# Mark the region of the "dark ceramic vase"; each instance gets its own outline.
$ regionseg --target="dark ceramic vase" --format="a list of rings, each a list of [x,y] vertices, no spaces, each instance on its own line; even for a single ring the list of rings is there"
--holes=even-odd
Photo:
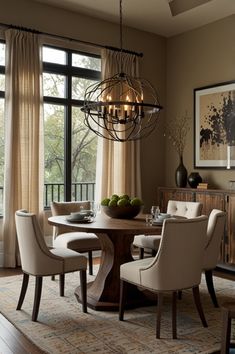
[[[188,184],[189,184],[191,188],[197,188],[198,184],[202,182],[202,179],[198,172],[193,172],[189,175],[188,180]]]
[[[175,174],[175,178],[176,186],[182,188],[186,187],[187,183],[187,170],[184,165],[183,162],[183,158],[184,157],[180,156],[180,163],[176,170]]]

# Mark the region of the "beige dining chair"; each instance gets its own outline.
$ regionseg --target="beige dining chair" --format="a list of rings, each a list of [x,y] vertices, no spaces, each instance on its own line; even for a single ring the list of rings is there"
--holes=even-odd
[[[193,218],[198,216],[201,215],[202,209],[202,204],[199,202],[178,201],[176,200],[169,200],[168,202],[167,209],[167,213],[172,215],[173,216],[179,216],[187,218]],[[144,258],[144,249],[148,249],[152,251],[152,255],[155,255],[160,243],[161,236],[159,235],[138,235],[134,237],[133,246],[139,248],[139,258],[142,259]]]
[[[33,275],[36,279],[34,300],[32,316],[32,321],[37,321],[41,297],[43,276],[59,275],[61,280],[60,285],[60,296],[64,296],[64,289],[63,285],[64,281],[64,274],[69,272],[80,271],[80,277],[83,312],[87,312],[87,290],[86,277],[87,261],[86,257],[74,251],[68,249],[58,248],[49,249],[46,244],[41,230],[35,214],[26,212],[25,210],[20,210],[15,213],[16,228],[23,274],[23,280],[20,295],[16,309],[20,310],[23,304],[28,285],[29,275]]]
[[[200,217],[189,219],[168,219],[164,221],[159,248],[156,257],[147,258],[126,263],[120,266],[120,296],[119,317],[120,321],[124,319],[124,311],[128,289],[128,282],[137,286],[157,293],[157,314],[156,337],[160,339],[160,329],[163,300],[163,292],[172,292],[172,329],[173,339],[177,338],[176,312],[177,292],[184,289],[192,288],[195,304],[199,314],[203,326],[207,328],[207,323],[203,311],[200,299],[199,286],[201,278],[203,263],[204,249],[208,219],[207,216],[198,216]]]
[[[91,233],[81,232],[75,232],[66,227],[61,226],[57,227],[53,226],[53,247],[60,247],[67,248],[82,253],[87,252],[88,254],[89,274],[92,275],[93,273],[93,266],[92,251],[100,250],[101,246],[98,238],[95,234]],[[52,216],[63,215],[70,215],[71,212],[77,212],[83,209],[90,209],[91,205],[90,201],[77,201],[73,202],[52,202],[51,205]]]
[[[226,213],[222,211],[217,209],[213,209],[209,215],[207,231],[206,242],[204,252],[204,258],[203,267],[205,274],[206,281],[207,287],[213,303],[215,307],[219,307],[216,296],[214,288],[213,279],[213,271],[217,265],[221,247],[221,242],[225,231]]]

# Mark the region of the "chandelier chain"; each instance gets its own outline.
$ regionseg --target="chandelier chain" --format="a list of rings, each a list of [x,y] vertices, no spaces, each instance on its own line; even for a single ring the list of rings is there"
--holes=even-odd
[[[122,17],[123,19],[122,14],[122,0],[120,0],[120,50],[121,56],[120,67],[120,71],[123,72],[123,62],[122,58],[123,44],[123,24]]]
[[[122,21],[122,0],[120,0],[120,49],[121,53],[123,49],[123,36]]]

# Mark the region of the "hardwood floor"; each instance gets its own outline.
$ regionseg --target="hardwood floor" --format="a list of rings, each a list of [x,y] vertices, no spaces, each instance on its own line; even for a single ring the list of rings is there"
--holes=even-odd
[[[0,313],[0,354],[40,354],[45,353],[38,348],[19,331]],[[22,274],[21,268],[19,267],[15,269],[7,268],[0,268],[0,277],[7,277]],[[93,258],[93,264],[100,264],[100,258]],[[1,285],[1,279],[0,281],[0,287]]]
[[[0,314],[0,354],[40,354],[44,353],[31,342],[7,320],[4,316]],[[0,269],[0,277],[13,276],[21,273],[21,268],[13,269]],[[214,275],[232,280],[235,280],[235,274],[226,274],[221,271],[215,271]],[[98,264],[100,259],[96,259],[94,263]],[[219,351],[214,354],[219,354]]]
[[[0,313],[0,354],[40,354],[45,353],[38,348],[19,331]],[[22,273],[20,268],[14,269],[6,269],[0,268],[0,277],[7,277],[17,275]],[[1,279],[0,282],[1,285]]]

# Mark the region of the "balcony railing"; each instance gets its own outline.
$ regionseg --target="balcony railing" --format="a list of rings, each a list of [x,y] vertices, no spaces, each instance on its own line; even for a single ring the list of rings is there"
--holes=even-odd
[[[95,182],[80,182],[78,183],[72,183],[72,200],[89,200],[93,201],[95,196]],[[49,208],[52,201],[64,201],[64,184],[62,183],[45,183],[44,186],[45,186],[44,191],[44,206],[45,208]]]
[[[72,183],[72,200],[89,200],[93,201],[95,196],[95,182],[82,182],[80,183]],[[64,184],[62,183],[45,183],[44,186],[44,208],[50,208],[50,205],[52,201],[64,201]],[[3,186],[0,186],[0,215],[3,215]]]

